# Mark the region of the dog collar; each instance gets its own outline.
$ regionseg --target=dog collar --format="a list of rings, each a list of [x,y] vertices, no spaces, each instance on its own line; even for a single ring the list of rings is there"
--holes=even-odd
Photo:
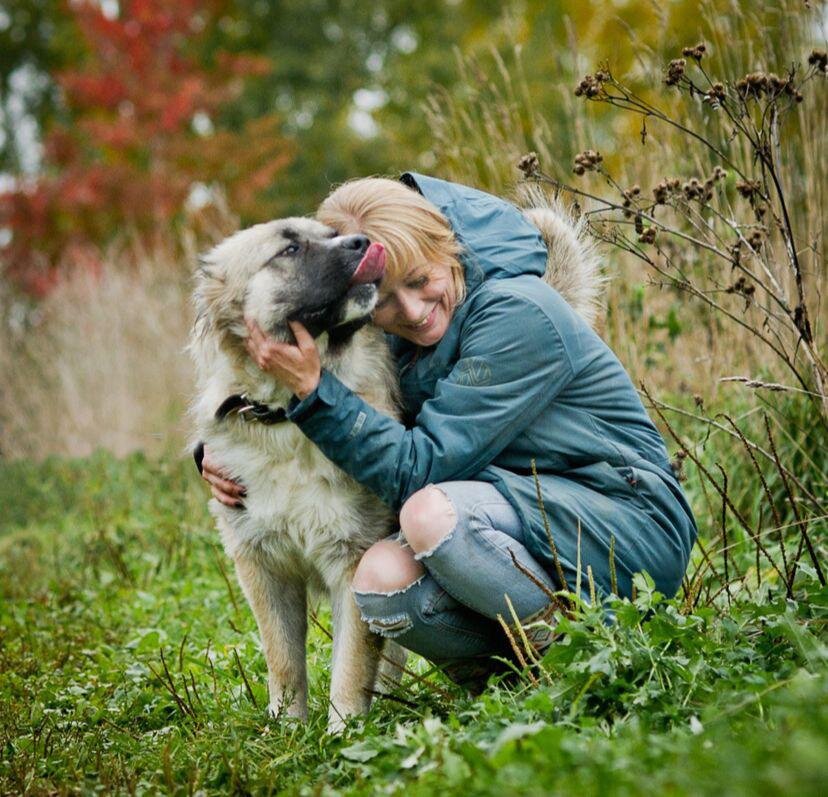
[[[233,394],[224,400],[215,412],[216,420],[222,420],[231,414],[236,414],[245,422],[256,421],[268,425],[279,423],[287,420],[286,409],[281,407],[274,409],[265,404],[250,399],[244,394]]]

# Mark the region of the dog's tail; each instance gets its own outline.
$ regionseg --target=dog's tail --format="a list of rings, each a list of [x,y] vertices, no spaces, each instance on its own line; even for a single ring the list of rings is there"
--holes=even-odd
[[[525,183],[517,188],[518,204],[526,218],[539,229],[548,249],[548,258],[544,280],[562,295],[575,311],[593,327],[602,319],[604,289],[607,279],[601,268],[602,260],[595,242],[587,235],[585,219],[575,219],[558,198],[549,196],[538,184]]]

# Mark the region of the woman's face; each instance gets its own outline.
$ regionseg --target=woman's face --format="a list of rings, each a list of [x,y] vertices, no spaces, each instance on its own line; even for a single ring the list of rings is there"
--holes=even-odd
[[[394,278],[386,275],[380,286],[379,299],[372,316],[373,322],[385,331],[394,334],[420,346],[431,346],[438,342],[448,329],[454,306],[454,285],[450,266],[427,264],[410,268],[402,277]]]

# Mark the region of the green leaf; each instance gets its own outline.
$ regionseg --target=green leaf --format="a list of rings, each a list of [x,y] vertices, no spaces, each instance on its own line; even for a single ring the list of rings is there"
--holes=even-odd
[[[379,754],[379,750],[367,741],[362,741],[341,750],[341,755],[346,759],[357,762],[365,762],[375,757]]]

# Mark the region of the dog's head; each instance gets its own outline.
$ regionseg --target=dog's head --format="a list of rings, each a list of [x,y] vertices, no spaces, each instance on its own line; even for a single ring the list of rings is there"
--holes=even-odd
[[[325,332],[354,328],[367,321],[377,301],[377,289],[384,272],[385,254],[380,244],[371,244],[364,235],[339,236],[333,229],[309,218],[290,218],[257,225],[233,234],[200,259],[195,296],[200,323],[213,330],[234,347],[247,335],[244,318],[254,319],[261,328],[280,340],[292,340],[287,321],[300,321],[315,337]]]

